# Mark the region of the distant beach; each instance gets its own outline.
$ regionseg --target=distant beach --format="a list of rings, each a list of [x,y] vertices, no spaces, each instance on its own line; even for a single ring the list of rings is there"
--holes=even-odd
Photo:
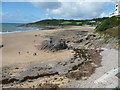
[[[18,26],[24,23],[2,23],[2,25],[0,25],[0,34],[4,34],[15,33],[22,32],[31,31],[42,30],[47,28],[35,27],[26,27],[22,26],[20,27]]]

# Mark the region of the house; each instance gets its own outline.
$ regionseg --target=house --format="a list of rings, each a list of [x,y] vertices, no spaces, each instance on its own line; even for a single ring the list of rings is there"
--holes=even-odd
[[[91,23],[96,23],[96,21],[88,21]]]
[[[115,8],[114,14],[113,12],[112,14],[111,12],[110,17],[115,16],[116,16],[120,17],[120,0],[116,3]]]

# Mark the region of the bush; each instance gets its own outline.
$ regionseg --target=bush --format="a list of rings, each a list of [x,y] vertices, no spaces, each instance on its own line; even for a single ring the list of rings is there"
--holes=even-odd
[[[95,30],[100,31],[105,31],[106,30],[117,26],[120,25],[120,18],[118,17],[112,17],[110,18],[109,18],[105,20],[95,28],[97,29]]]

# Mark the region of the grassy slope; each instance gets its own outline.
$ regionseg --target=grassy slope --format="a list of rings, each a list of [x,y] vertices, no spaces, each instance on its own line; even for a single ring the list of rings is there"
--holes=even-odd
[[[103,35],[104,33],[105,37],[105,39],[104,37],[105,41],[106,41],[110,39],[110,38],[114,38],[118,39],[117,45],[118,44],[120,47],[120,18],[116,17],[111,17],[111,18],[104,20],[101,24],[96,27],[96,31],[100,34]]]
[[[104,31],[111,28],[118,26],[120,23],[120,18],[116,17],[113,17],[109,18],[105,20],[99,25],[96,27],[97,31]]]
[[[75,26],[80,25],[87,25],[85,24],[90,25],[96,25],[96,23],[91,23],[88,21],[93,21],[93,20],[97,22],[102,21],[108,18],[94,18],[96,19],[86,20],[71,20],[57,19],[48,19],[36,22],[32,23],[28,23],[30,24],[43,25],[77,25]]]
[[[114,37],[120,39],[120,33],[119,35],[120,31],[120,25],[112,28],[110,28],[104,31],[96,31],[99,33],[103,35],[104,34],[108,34],[110,38],[111,37]]]

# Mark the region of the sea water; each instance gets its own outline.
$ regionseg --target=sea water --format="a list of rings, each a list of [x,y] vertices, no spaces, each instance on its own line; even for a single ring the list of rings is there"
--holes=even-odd
[[[1,23],[0,26],[0,34],[4,34],[13,33],[23,32],[28,31],[41,30],[46,28],[34,27],[17,27],[23,23]]]

